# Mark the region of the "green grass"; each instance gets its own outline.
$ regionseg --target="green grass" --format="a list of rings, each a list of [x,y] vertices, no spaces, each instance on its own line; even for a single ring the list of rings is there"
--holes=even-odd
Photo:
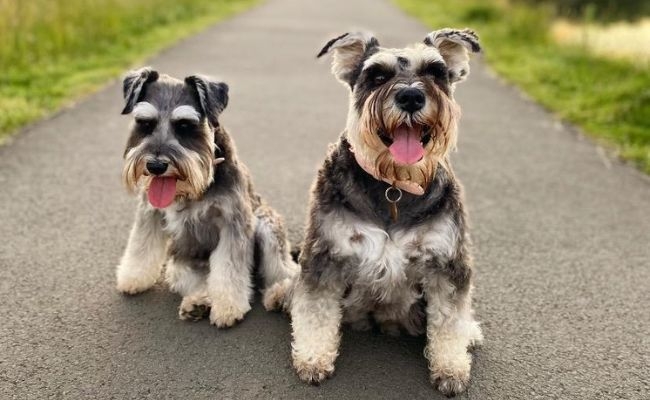
[[[428,0],[393,0],[401,7],[433,28],[448,26],[457,27],[471,26],[479,33],[487,61],[498,74],[520,87],[543,105],[565,119],[582,127],[585,132],[650,174],[650,67],[647,63],[636,65],[630,62],[605,59],[589,54],[584,48],[562,46],[553,42],[548,33],[554,16],[550,9],[513,4],[503,0],[457,0],[452,2]]]
[[[19,128],[102,86],[109,79],[120,75],[125,70],[182,38],[251,6],[256,0],[0,0],[0,97],[0,141]]]

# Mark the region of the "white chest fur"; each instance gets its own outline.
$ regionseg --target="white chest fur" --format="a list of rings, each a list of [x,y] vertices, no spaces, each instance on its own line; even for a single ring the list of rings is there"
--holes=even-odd
[[[458,229],[451,218],[445,217],[408,229],[391,230],[387,231],[374,224],[362,221],[348,213],[333,213],[323,218],[322,233],[332,245],[332,251],[340,256],[356,258],[359,263],[355,276],[355,283],[366,286],[382,300],[390,301],[390,297],[423,278],[422,268],[425,261],[434,257],[444,261],[454,256],[458,241]]]
[[[184,230],[196,225],[203,219],[209,208],[209,205],[204,202],[197,202],[183,203],[175,202],[169,207],[163,210],[163,212],[165,223],[165,231],[173,238],[180,236]]]

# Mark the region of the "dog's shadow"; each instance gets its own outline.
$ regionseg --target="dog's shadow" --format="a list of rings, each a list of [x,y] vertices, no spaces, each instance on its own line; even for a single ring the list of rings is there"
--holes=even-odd
[[[258,293],[253,307],[244,320],[232,328],[222,330],[210,325],[208,321],[188,322],[179,320],[176,312],[181,299],[161,286],[157,286],[148,292],[130,297],[115,294],[113,321],[120,335],[112,336],[112,360],[119,365],[128,365],[138,376],[133,378],[143,382],[143,390],[155,385],[157,391],[175,397],[188,390],[196,398],[220,395],[224,398],[378,398],[386,399],[443,398],[429,383],[427,365],[423,353],[426,338],[404,335],[394,337],[374,331],[356,331],[344,326],[342,342],[334,376],[318,387],[310,386],[301,382],[291,368],[290,345],[291,338],[290,321],[287,315],[275,312],[266,312],[261,305]],[[112,385],[120,387],[120,374],[111,377]]]

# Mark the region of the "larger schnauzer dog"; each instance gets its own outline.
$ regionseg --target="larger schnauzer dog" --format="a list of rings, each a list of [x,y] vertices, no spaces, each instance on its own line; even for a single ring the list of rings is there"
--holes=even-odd
[[[346,128],[337,143],[332,146],[312,188],[308,225],[300,257],[301,271],[293,296],[291,307],[293,335],[292,354],[294,367],[302,380],[317,384],[332,374],[339,347],[341,323],[349,323],[358,328],[368,328],[375,325],[390,333],[398,333],[402,329],[411,334],[427,333],[426,351],[432,383],[444,394],[451,395],[464,391],[470,379],[471,356],[467,350],[482,341],[482,334],[471,307],[472,271],[462,189],[451,168],[449,154],[456,144],[459,108],[453,97],[455,86],[469,75],[469,53],[480,51],[478,38],[472,30],[443,29],[429,33],[423,42],[401,49],[382,48],[373,36],[362,32],[345,34],[328,42],[318,56],[333,52],[332,72],[351,92]]]
[[[180,319],[199,320],[209,312],[210,322],[219,327],[231,327],[248,312],[253,291],[253,267],[256,260],[264,287],[263,303],[267,309],[285,306],[285,297],[299,268],[291,259],[285,231],[280,218],[254,191],[247,169],[237,158],[233,143],[218,118],[228,103],[228,85],[202,76],[190,76],[181,81],[144,67],[127,75],[124,81],[125,114],[133,113],[134,119],[124,156],[123,180],[129,189],[138,194],[139,204],[134,224],[122,259],[117,268],[117,289],[124,293],[133,294],[149,289],[158,280],[165,263],[165,279],[171,289],[183,296],[179,311]]]

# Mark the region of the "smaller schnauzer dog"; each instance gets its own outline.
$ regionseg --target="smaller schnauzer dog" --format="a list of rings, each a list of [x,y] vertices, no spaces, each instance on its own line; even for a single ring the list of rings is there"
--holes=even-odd
[[[231,327],[249,311],[253,288],[253,270],[256,261],[264,285],[263,302],[266,309],[285,308],[285,296],[299,268],[291,259],[285,230],[278,214],[261,200],[254,191],[247,169],[238,159],[230,137],[217,119],[228,103],[228,85],[202,76],[190,76],[181,81],[144,67],[127,75],[123,83],[125,103],[123,114],[133,113],[134,121],[124,155],[123,181],[128,188],[139,195],[139,203],[134,224],[123,257],[117,268],[117,289],[123,293],[134,294],[147,290],[157,282],[165,263],[165,279],[171,290],[183,296],[178,313],[181,319],[198,320],[209,314],[211,323],[219,327]]]
[[[364,329],[377,325],[385,332],[397,334],[402,329],[411,334],[427,333],[426,351],[432,383],[444,394],[453,395],[464,391],[470,379],[471,356],[467,350],[482,341],[482,333],[471,308],[472,272],[462,188],[451,168],[449,154],[456,144],[459,108],[453,97],[455,86],[469,74],[469,53],[481,51],[474,31],[447,29],[432,32],[420,43],[401,49],[382,48],[372,35],[365,33],[347,33],[328,42],[318,56],[333,52],[332,73],[351,91],[347,125],[338,142],[332,146],[312,188],[309,217],[300,257],[301,271],[291,301],[293,337],[292,349],[293,365],[302,380],[317,384],[332,374],[339,347],[341,323]]]

